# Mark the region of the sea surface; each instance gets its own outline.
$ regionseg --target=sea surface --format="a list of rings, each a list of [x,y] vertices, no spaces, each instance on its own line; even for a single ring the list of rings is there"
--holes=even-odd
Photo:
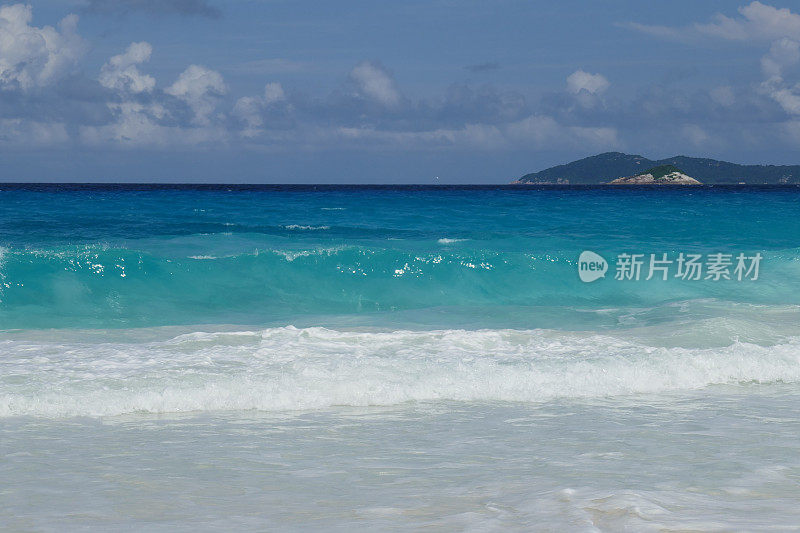
[[[533,187],[175,186],[0,185],[0,531],[384,530],[479,531],[800,531],[800,189],[792,187]],[[579,278],[579,255],[590,250],[608,262],[605,276],[587,284]],[[678,272],[679,254],[698,256],[705,269],[699,279],[684,279]],[[624,255],[641,255],[640,279],[616,279]],[[716,253],[731,259],[724,276],[712,276],[708,264]],[[736,271],[738,255],[760,258],[757,271]],[[666,277],[647,268],[653,258],[668,259]]]

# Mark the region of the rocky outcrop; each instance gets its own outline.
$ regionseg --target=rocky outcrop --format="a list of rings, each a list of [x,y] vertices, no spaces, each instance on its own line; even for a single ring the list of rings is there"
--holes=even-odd
[[[689,176],[679,169],[671,165],[662,165],[664,166],[654,167],[640,174],[615,179],[608,183],[614,185],[701,185],[701,182]]]

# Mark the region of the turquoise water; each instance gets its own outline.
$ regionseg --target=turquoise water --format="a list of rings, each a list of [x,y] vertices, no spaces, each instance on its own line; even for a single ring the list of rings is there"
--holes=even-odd
[[[0,186],[0,422],[3,426],[0,527],[16,529],[215,529],[230,523],[248,529],[306,529],[398,528],[561,530],[763,529],[796,525],[800,480],[796,440],[800,365],[800,190],[793,188],[613,188],[458,187],[34,186]],[[677,257],[681,254],[761,254],[757,279],[711,279],[669,278],[615,279],[616,258],[623,253]],[[610,263],[606,277],[586,284],[579,278],[578,256],[589,249]]]
[[[335,188],[67,189],[47,187],[40,190],[3,190],[0,208],[0,243],[2,247],[0,324],[5,328],[120,328],[209,323],[274,325],[348,322],[387,325],[416,319],[423,326],[501,326],[570,329],[618,325],[621,315],[671,303],[708,299],[755,304],[799,304],[800,211],[796,189],[717,189],[651,190],[483,188]],[[670,282],[583,284],[576,275],[576,260],[582,250],[597,251],[610,259],[620,253],[763,253],[762,276],[758,283]],[[616,309],[597,316],[598,309]]]

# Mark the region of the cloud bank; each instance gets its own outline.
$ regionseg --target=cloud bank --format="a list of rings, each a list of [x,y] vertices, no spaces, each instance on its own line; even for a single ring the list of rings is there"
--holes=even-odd
[[[800,14],[752,1],[732,16],[718,15],[710,21],[679,27],[628,25],[632,30],[667,39],[702,39],[750,44],[764,50],[760,62],[752,66],[760,79],[748,85],[721,84],[711,88],[680,89],[665,83],[652,83],[624,93],[608,74],[588,65],[584,69],[564,68],[561,86],[536,96],[487,84],[455,83],[436,94],[414,95],[405,90],[403,81],[377,60],[363,60],[340,72],[338,84],[319,94],[305,94],[280,80],[281,71],[270,72],[255,94],[235,94],[220,71],[204,64],[181,64],[173,75],[161,80],[148,71],[149,61],[159,53],[158,47],[142,40],[117,49],[95,72],[88,71],[82,61],[88,45],[78,32],[78,16],[69,15],[55,26],[36,26],[31,6],[20,4],[0,7],[0,146],[64,146],[130,150],[237,150],[293,152],[335,150],[487,152],[565,150],[586,153],[607,150],[720,150],[733,147],[800,143]],[[471,72],[486,72],[497,67],[490,63],[466,67]],[[751,133],[752,124],[758,124],[759,136]]]

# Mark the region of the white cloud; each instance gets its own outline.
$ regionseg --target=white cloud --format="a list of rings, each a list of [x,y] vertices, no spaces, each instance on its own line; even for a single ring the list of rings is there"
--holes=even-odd
[[[366,61],[355,66],[350,73],[350,77],[355,83],[360,93],[364,96],[386,106],[391,107],[395,106],[401,101],[401,96],[392,77],[380,66]]]
[[[122,102],[108,102],[107,107],[115,117],[113,122],[99,126],[85,126],[80,129],[79,139],[87,145],[115,145],[127,147],[142,147],[161,148],[199,145],[210,142],[222,142],[226,140],[225,131],[210,125],[210,116],[215,109],[217,96],[224,94],[226,87],[220,74],[203,66],[192,65],[182,72],[176,81],[162,93],[154,91],[156,83],[154,78],[140,72],[136,66],[149,60],[152,50],[151,44],[144,42],[130,44],[124,53],[113,57],[102,67],[98,82],[105,87],[119,91],[122,96]],[[193,110],[193,127],[169,124],[170,114],[164,93],[182,100]],[[151,103],[142,103],[131,97],[139,93],[155,93]]]
[[[273,103],[281,101],[285,99],[285,94],[283,89],[280,83],[273,82],[265,85],[264,94],[263,99],[264,105],[269,105]]]
[[[784,69],[799,62],[800,60],[800,43],[784,37],[772,43],[769,52],[762,58],[761,63],[762,69],[765,75],[769,77],[782,76]]]
[[[260,98],[256,97],[241,97],[236,102],[232,110],[233,115],[243,121],[246,126],[246,136],[251,136],[257,133],[257,129],[264,125],[264,121],[262,115],[262,103]]]
[[[592,94],[598,94],[607,90],[610,85],[609,81],[601,74],[592,74],[581,70],[577,70],[567,77],[567,89],[569,93],[578,94],[583,91]]]
[[[151,92],[155,86],[155,79],[148,75],[143,74],[138,70],[137,65],[148,61],[152,52],[152,46],[146,42],[131,43],[124,54],[113,56],[102,68],[98,79],[101,85],[107,88],[134,93]]]
[[[785,84],[781,78],[772,78],[761,85],[762,92],[778,103],[785,112],[794,115],[800,115],[800,83],[793,85]]]
[[[86,145],[113,145],[132,148],[141,147],[159,148],[176,147],[188,147],[212,143],[224,143],[228,137],[222,129],[209,127],[189,128],[174,126],[166,126],[160,123],[167,115],[165,108],[159,104],[143,104],[132,102],[125,102],[118,104],[110,104],[109,107],[116,116],[116,122],[100,126],[85,126],[80,128],[79,138]]]
[[[262,97],[243,97],[238,99],[233,109],[233,115],[243,121],[246,126],[242,133],[246,137],[252,137],[257,135],[261,132],[260,128],[264,125],[263,113],[265,109],[280,102],[285,101],[285,93],[280,83],[273,82],[266,84]]]
[[[204,126],[210,122],[210,116],[214,111],[218,97],[225,94],[227,89],[222,76],[218,72],[199,65],[191,65],[182,72],[177,79],[165,92],[186,102],[194,112],[194,123]]]
[[[800,43],[787,38],[783,38],[772,43],[769,51],[761,60],[762,69],[767,79],[760,85],[760,90],[781,106],[784,111],[791,115],[800,115],[800,83],[792,85],[784,80],[785,71],[790,67],[800,62]]]
[[[33,17],[31,5],[15,4],[0,7],[0,86],[27,89],[49,85],[73,69],[85,52],[86,47],[84,41],[77,33],[78,16],[69,14],[58,25],[58,29],[48,25],[40,28],[30,25]]]
[[[744,20],[738,22],[738,30],[752,37],[758,37],[772,40],[784,37],[800,38],[800,14],[794,13],[787,8],[780,9],[755,1],[750,4],[739,8],[739,12],[743,15]]]
[[[778,8],[756,1],[738,8],[739,17],[731,17],[721,14],[716,14],[709,23],[696,23],[692,25],[683,27],[675,27],[629,23],[627,27],[658,37],[676,40],[683,40],[700,37],[712,37],[737,41],[774,40],[786,37],[794,39],[800,39],[800,15],[787,8]]]

